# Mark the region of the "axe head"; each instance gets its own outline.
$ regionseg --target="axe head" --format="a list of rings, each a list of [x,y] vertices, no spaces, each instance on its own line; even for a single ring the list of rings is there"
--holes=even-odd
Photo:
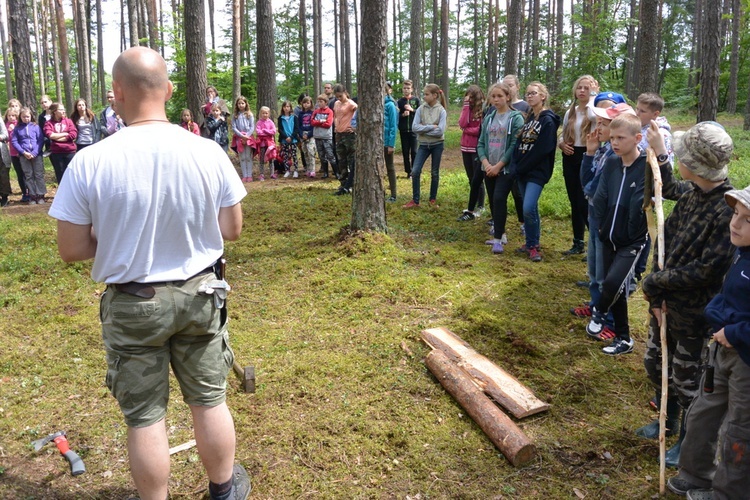
[[[65,436],[65,431],[58,431],[47,436],[43,438],[33,441],[32,444],[36,452],[38,452],[47,444],[52,441],[56,438],[60,436]]]

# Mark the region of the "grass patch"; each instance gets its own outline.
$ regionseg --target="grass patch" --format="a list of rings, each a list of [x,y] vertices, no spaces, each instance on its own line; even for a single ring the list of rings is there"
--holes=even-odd
[[[587,299],[585,291],[573,285],[586,275],[581,258],[561,256],[572,238],[560,168],[541,197],[543,262],[536,264],[510,250],[521,242],[517,222],[508,223],[509,253],[494,257],[483,243],[487,236],[486,218],[461,224],[454,220],[464,207],[469,190],[456,148],[446,152],[437,209],[400,210],[410,191],[410,181],[399,179],[399,203],[387,205],[389,234],[348,235],[343,229],[350,220],[351,199],[331,196],[332,183],[288,181],[253,185],[243,204],[245,227],[241,239],[227,246],[232,344],[240,364],[256,366],[257,394],[242,394],[232,375],[228,397],[238,435],[237,458],[251,473],[257,498],[315,497],[320,498],[570,498],[578,490],[590,498],[647,498],[658,491],[658,443],[636,439],[632,430],[657,416],[647,406],[651,394],[642,365],[646,327],[646,307],[638,294],[629,301],[636,352],[614,360],[599,353],[600,344],[586,339],[583,323],[567,311]],[[98,321],[98,299],[104,287],[89,280],[90,263],[63,264],[56,255],[54,221],[42,213],[0,218],[0,264],[0,303],[4,320],[0,367],[0,494],[4,498],[124,498],[134,493],[127,466],[125,428],[116,405],[104,385],[105,362]],[[511,372],[552,405],[550,411],[518,422],[538,446],[539,457],[525,468],[513,468],[437,382],[421,361],[428,349],[418,340],[421,329],[444,325]],[[174,498],[195,498],[205,494],[206,479],[195,450],[173,455],[170,491]],[[68,431],[71,445],[86,461],[88,474],[71,478],[65,462],[52,448],[34,455],[28,443],[60,428]],[[193,439],[189,415],[174,382],[167,422],[171,446]],[[746,156],[741,147],[732,172],[749,181]]]

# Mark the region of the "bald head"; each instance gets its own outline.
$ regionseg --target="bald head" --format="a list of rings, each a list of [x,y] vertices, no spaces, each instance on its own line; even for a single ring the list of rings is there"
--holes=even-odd
[[[119,112],[127,121],[132,121],[144,111],[148,111],[148,107],[155,107],[163,112],[165,102],[172,96],[172,85],[168,78],[166,63],[159,53],[147,47],[132,47],[121,53],[115,61],[112,72],[113,80],[113,89]]]
[[[165,89],[168,81],[166,62],[156,51],[146,47],[133,47],[120,54],[113,66],[113,80],[127,88],[136,88],[146,92]]]

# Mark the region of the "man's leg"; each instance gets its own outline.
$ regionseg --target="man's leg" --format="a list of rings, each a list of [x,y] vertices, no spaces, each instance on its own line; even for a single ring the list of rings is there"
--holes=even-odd
[[[141,500],[162,500],[167,499],[170,464],[168,443],[165,426],[165,420],[161,419],[154,424],[144,427],[128,427],[128,456],[133,479]]]
[[[195,438],[199,454],[210,481],[216,484],[222,484],[231,479],[234,460],[235,448],[235,432],[233,420],[225,402],[216,406],[210,407],[189,405],[193,417]]]

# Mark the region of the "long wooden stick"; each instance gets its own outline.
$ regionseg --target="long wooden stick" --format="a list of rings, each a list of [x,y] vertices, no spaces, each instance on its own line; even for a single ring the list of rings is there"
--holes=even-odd
[[[668,394],[668,356],[666,304],[664,300],[661,305],[660,337],[661,353],[661,398],[659,416],[660,475],[659,492],[663,497],[666,493],[665,480],[666,466],[665,462],[666,448],[666,413]],[[664,269],[665,250],[664,233],[664,217],[662,191],[662,181],[660,169],[653,149],[647,148],[647,159],[651,169],[653,180],[654,210],[656,214],[657,233],[656,237],[657,253],[657,264],[660,271]]]

